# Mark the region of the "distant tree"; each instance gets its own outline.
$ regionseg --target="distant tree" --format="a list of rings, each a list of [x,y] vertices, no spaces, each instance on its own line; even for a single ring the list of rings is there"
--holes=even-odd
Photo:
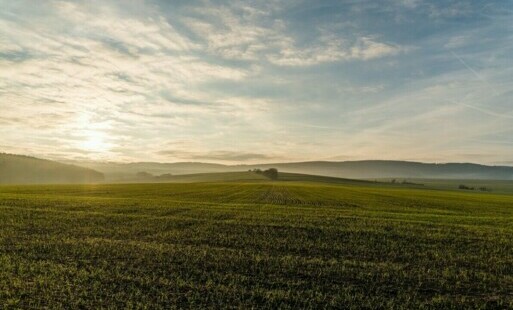
[[[263,175],[271,179],[272,180],[277,180],[278,178],[278,170],[275,168],[271,168],[264,171],[263,170]]]
[[[392,183],[396,183],[396,179],[392,179],[391,182]]]
[[[460,189],[467,190],[472,190],[476,189],[474,187],[470,187],[463,184],[461,184],[457,187]]]

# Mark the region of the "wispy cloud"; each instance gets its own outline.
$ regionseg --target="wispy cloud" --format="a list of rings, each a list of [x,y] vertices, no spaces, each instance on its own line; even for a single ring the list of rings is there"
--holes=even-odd
[[[177,150],[168,150],[166,151],[159,151],[159,154],[166,156],[172,160],[201,160],[221,162],[237,162],[260,160],[264,160],[275,159],[275,157],[266,154],[252,153],[241,152],[233,151],[211,151],[200,153],[202,152],[193,152]]]
[[[367,60],[393,55],[408,51],[409,47],[404,47],[394,44],[381,42],[371,36],[360,35],[354,38],[354,34],[347,34],[343,36],[339,33],[332,33],[321,28],[317,30],[321,38],[300,47],[296,39],[287,32],[288,28],[284,20],[272,16],[276,8],[255,8],[239,4],[206,9],[205,8],[197,9],[199,16],[194,18],[187,18],[187,25],[205,42],[207,51],[227,59],[268,61],[274,64],[284,66],[309,66],[324,63],[335,62],[354,59]],[[266,26],[261,24],[264,19]]]
[[[277,158],[295,160],[334,158],[343,154],[349,158],[465,159],[467,154],[484,154],[471,158],[488,162],[504,161],[513,155],[510,149],[513,82],[511,60],[511,13],[501,1],[478,2],[459,0],[447,5],[439,1],[397,0],[312,3],[307,1],[195,1],[176,3],[154,0],[130,2],[108,1],[44,1],[40,2],[0,0],[0,131],[2,150],[49,157],[121,160],[200,160],[234,162],[272,161]],[[168,141],[189,141],[187,146],[171,146]]]
[[[376,40],[370,37],[362,37],[351,43],[343,39],[339,39],[332,35],[321,38],[314,46],[301,49],[294,46],[294,44],[292,40],[282,42],[282,48],[275,54],[269,55],[269,60],[273,63],[286,66],[309,66],[318,64],[349,60],[368,60],[395,55],[408,50],[406,47],[401,47],[376,41]]]

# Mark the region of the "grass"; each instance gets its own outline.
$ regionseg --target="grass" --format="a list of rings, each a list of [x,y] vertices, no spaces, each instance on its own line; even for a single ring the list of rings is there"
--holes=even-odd
[[[199,173],[176,175],[167,175],[163,177],[159,177],[144,179],[130,179],[124,180],[124,183],[186,183],[209,182],[236,182],[245,181],[243,182],[269,181],[269,178],[262,174],[251,171],[240,171],[238,172]],[[346,184],[367,184],[376,183],[375,181],[348,179],[333,177],[303,174],[280,172],[279,176],[279,181],[315,182],[325,183]],[[389,183],[389,181],[387,180],[381,183]]]
[[[269,179],[264,176],[253,172],[245,171],[243,172],[232,172],[210,173],[185,174],[183,175],[174,175],[163,178],[158,178],[154,181],[161,182],[172,182],[183,183],[206,182],[222,182],[245,181],[266,181]]]
[[[395,178],[396,182],[393,186],[398,186],[418,188],[425,188],[443,190],[469,191],[459,189],[459,185],[463,185],[474,188],[473,192],[480,192],[482,193],[491,192],[495,194],[513,194],[513,180],[490,180],[482,179],[484,180],[474,179],[470,180],[468,179],[429,179],[407,178]],[[386,178],[384,179],[376,179],[380,184],[389,183],[394,179]],[[487,191],[481,191],[480,187],[486,187]],[[403,180],[410,184],[402,184]]]
[[[0,308],[220,308],[395,308],[399,309],[430,308],[513,308],[513,196],[371,185],[302,182],[297,177],[294,182],[256,182],[89,185],[0,186]]]

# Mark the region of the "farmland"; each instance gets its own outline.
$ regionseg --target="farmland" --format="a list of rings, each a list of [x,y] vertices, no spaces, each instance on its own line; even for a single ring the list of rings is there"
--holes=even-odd
[[[262,180],[198,183],[1,186],[0,194],[0,308],[205,308],[398,308],[513,308],[513,195],[439,190],[384,185],[354,181],[328,183],[289,175],[287,181],[273,182]]]

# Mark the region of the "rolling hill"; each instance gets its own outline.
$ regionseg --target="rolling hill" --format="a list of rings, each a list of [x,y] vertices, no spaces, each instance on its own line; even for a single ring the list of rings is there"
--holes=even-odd
[[[324,161],[292,163],[285,163],[258,165],[261,169],[275,167],[281,171],[348,178],[368,179],[379,178],[417,178],[440,179],[486,179],[509,180],[513,179],[513,167],[505,166],[491,166],[469,163],[427,163],[403,161],[371,160],[363,161],[323,162]]]
[[[241,172],[256,169],[276,168],[282,173],[290,173],[349,179],[365,179],[369,180],[391,178],[414,179],[476,180],[513,180],[513,167],[507,166],[491,166],[468,163],[423,163],[419,162],[374,160],[333,162],[327,161],[320,161],[242,165],[229,165],[193,162],[164,163],[146,162],[125,163],[103,162],[88,162],[70,161],[63,163],[26,156],[0,153],[0,183],[87,183],[104,181],[109,182],[135,182],[139,181],[188,182],[228,177],[224,175],[215,176],[220,173],[233,172]],[[148,174],[148,179],[137,177],[140,173]],[[241,180],[240,175],[231,175],[232,180]],[[241,176],[245,179],[249,176]]]
[[[257,182],[274,181],[262,174],[251,171],[238,171],[236,172],[224,172],[202,173],[175,175],[166,175],[141,178],[126,179],[125,183],[193,183],[216,182]],[[309,182],[322,183],[368,185],[377,184],[376,182],[372,181],[353,179],[349,179],[333,177],[293,173],[280,172],[277,182]],[[378,183],[382,185],[387,183]]]
[[[26,156],[0,153],[0,184],[30,184],[53,183],[94,183],[104,181],[104,175],[97,171],[87,168],[79,167],[74,165],[64,164],[58,162]]]
[[[288,163],[257,164],[251,165],[228,165],[192,162],[168,163],[154,163],[150,162],[130,163],[72,162],[76,164],[103,172],[107,180],[114,181],[133,178],[136,173],[144,171],[154,175],[169,174],[177,175],[186,174],[211,173],[245,171],[258,168],[262,169],[275,168],[283,172],[306,174],[355,179],[404,178],[449,179],[513,180],[513,167],[507,166],[491,166],[468,163],[427,163],[403,161],[370,160],[362,161],[345,161],[341,162],[319,161]]]

